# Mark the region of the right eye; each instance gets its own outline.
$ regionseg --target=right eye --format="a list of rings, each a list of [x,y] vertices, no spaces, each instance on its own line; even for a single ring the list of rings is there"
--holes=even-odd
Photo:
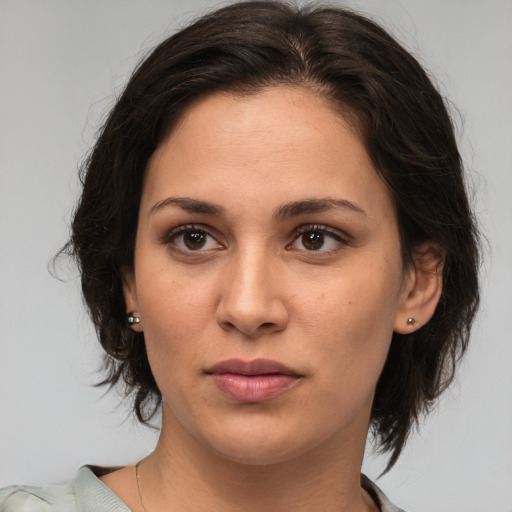
[[[213,250],[222,248],[221,244],[203,228],[195,226],[182,226],[172,231],[169,235],[167,243],[172,245],[177,249],[184,252],[196,252]]]

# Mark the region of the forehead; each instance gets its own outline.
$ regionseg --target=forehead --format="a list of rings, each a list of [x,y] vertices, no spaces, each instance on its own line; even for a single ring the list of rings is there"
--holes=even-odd
[[[251,94],[216,93],[200,100],[187,109],[171,132],[157,149],[149,161],[143,198],[150,196],[153,201],[166,194],[191,196],[191,191],[201,199],[225,200],[235,194],[248,201],[254,200],[258,194],[263,194],[268,202],[274,203],[334,195],[351,196],[345,199],[371,206],[388,207],[392,200],[388,189],[374,168],[361,139],[352,127],[321,95],[300,87],[273,87]]]

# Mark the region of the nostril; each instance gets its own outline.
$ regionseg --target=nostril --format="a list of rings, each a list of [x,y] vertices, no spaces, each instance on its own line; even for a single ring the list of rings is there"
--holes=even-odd
[[[267,322],[260,324],[257,328],[257,329],[261,329],[270,328],[274,327],[276,325],[272,322]],[[228,329],[234,328],[236,329],[237,327],[234,322],[227,321],[223,323]]]
[[[232,288],[220,300],[215,313],[215,321],[223,331],[239,331],[245,335],[251,337],[268,334],[275,331],[280,331],[286,328],[288,320],[288,313],[285,306],[279,297],[268,297],[263,294],[263,289],[267,295],[271,295],[268,289],[259,288],[260,296],[256,296],[254,293],[245,297],[239,293],[234,293]]]

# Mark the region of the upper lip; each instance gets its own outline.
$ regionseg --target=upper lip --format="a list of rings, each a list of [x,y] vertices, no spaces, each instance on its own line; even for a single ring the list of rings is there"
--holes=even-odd
[[[258,359],[250,361],[246,361],[239,359],[230,359],[218,363],[209,368],[205,373],[214,374],[227,374],[225,373],[251,376],[277,374],[298,376],[297,372],[289,368],[283,364],[272,360],[262,359]]]

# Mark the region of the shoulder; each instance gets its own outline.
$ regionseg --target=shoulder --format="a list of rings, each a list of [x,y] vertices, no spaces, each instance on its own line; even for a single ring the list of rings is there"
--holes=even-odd
[[[26,486],[12,486],[0,489],[0,512],[44,512],[48,511],[57,512],[63,511],[70,512],[78,511],[73,484],[70,482],[64,485],[51,485],[41,488]]]
[[[128,508],[120,501],[118,497],[99,480],[90,467],[84,466],[78,472],[74,480],[62,485],[49,485],[44,487],[12,486],[0,489],[0,512],[129,512]]]
[[[363,474],[361,474],[361,484],[364,489],[370,494],[379,507],[381,512],[406,512],[392,504],[382,490],[373,482],[367,477]]]

